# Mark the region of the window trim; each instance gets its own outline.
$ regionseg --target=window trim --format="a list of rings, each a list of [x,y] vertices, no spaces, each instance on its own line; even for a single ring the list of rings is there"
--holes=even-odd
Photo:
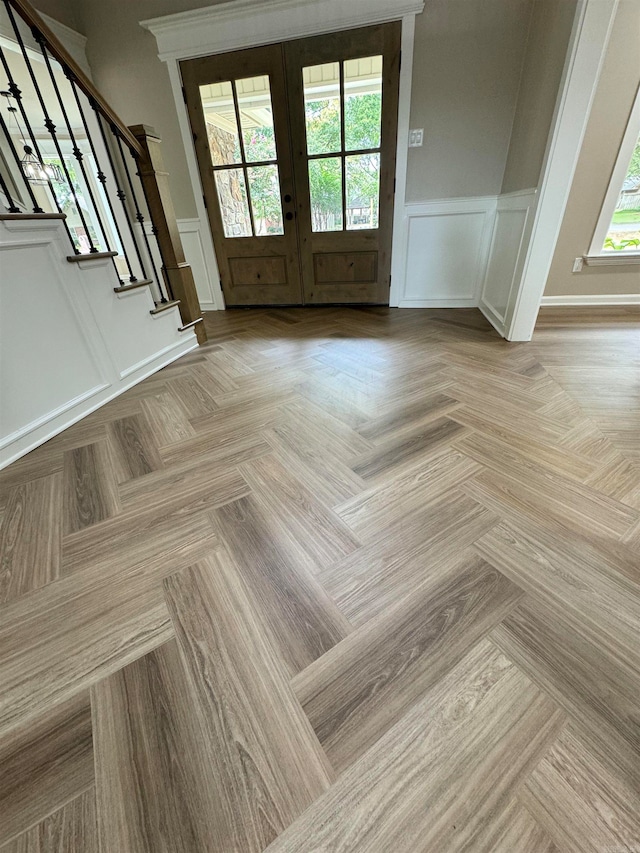
[[[625,179],[631,158],[640,134],[640,85],[639,85],[623,138],[618,153],[616,161],[595,229],[588,254],[583,257],[587,263],[592,265],[607,264],[640,263],[640,252],[625,253],[603,249],[605,239],[610,227],[622,186]]]

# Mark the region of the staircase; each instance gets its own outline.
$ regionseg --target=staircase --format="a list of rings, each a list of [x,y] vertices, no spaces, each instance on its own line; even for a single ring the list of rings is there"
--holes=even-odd
[[[7,158],[0,161],[0,440],[0,469],[207,339],[191,269],[185,261],[157,134],[145,125],[126,127],[69,53],[26,0],[4,0],[4,10],[0,6],[0,76],[0,132]],[[43,68],[50,79],[43,86]]]

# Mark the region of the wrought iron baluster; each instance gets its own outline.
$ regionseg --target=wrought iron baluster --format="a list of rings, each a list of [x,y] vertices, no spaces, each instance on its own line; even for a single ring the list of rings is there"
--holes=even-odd
[[[37,200],[29,183],[23,173],[21,161],[12,139],[8,128],[1,113],[0,114],[0,126],[8,143],[11,152],[19,171],[22,176],[33,206],[33,213],[42,213],[44,212],[38,204]],[[8,189],[4,189],[6,185],[3,178],[3,189],[9,199]],[[16,208],[8,212],[20,212],[20,208]]]
[[[7,90],[9,95],[17,104],[26,129],[35,151],[41,161],[41,156],[38,145],[23,104],[21,91],[14,80],[3,50],[0,46],[0,61],[7,77]],[[22,169],[22,165],[21,158],[18,156],[8,130],[5,125],[5,130],[12,152],[17,161],[18,168],[26,183],[28,192],[34,208],[34,213],[43,213],[44,211],[39,205],[34,193]],[[58,212],[62,212],[52,187],[50,183],[50,188],[55,201]]]
[[[124,215],[127,222],[142,274],[145,280],[147,277],[142,257],[129,211],[126,202],[126,193],[122,190],[113,158],[106,135],[102,116],[98,104],[94,101],[90,99],[90,103],[96,115],[96,119],[98,123],[112,174],[116,187],[116,194],[122,204]],[[111,133],[117,138],[117,131],[110,125]],[[129,281],[134,282],[138,279],[132,274]]]
[[[128,270],[130,283],[136,281],[132,266],[130,261],[125,242],[123,238],[113,206],[112,200],[107,185],[107,178],[101,166],[79,93],[78,88],[75,83],[71,70],[65,67],[65,74],[69,80],[90,147],[96,166],[96,177],[102,186],[112,220],[125,261]]]
[[[16,38],[44,116],[44,125],[52,139],[79,216],[90,246],[90,252],[94,253],[98,251],[94,244],[72,180],[62,152],[56,132],[56,127],[49,115],[45,101],[41,92],[18,25],[8,0],[3,0]],[[73,241],[75,254],[81,254],[74,240]],[[44,162],[39,154],[40,162]]]
[[[34,28],[33,35],[36,43],[40,46],[50,77],[69,135],[73,147],[72,152],[79,165],[95,216],[103,236],[104,246],[104,251],[111,252],[108,237],[87,173],[82,152],[79,148],[73,130],[51,63],[44,37]]]
[[[8,205],[6,208],[9,213],[21,213],[21,210],[15,205],[7,184],[0,172],[0,188],[4,194]]]
[[[144,225],[145,218],[141,211],[125,155],[120,137],[116,135],[116,138],[119,150],[136,212],[136,219],[140,225],[148,256],[150,260],[157,285],[159,290],[161,303],[166,303],[167,299],[162,288],[162,281],[159,275]],[[151,222],[154,231],[154,235],[158,233]]]

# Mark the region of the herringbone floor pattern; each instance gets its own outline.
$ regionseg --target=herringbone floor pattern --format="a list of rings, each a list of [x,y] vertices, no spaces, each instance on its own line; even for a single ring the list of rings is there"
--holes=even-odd
[[[0,853],[308,853],[454,851],[521,853],[640,851],[640,313],[599,318],[546,314],[531,345],[500,341],[478,312],[329,309],[233,311],[207,317],[210,344],[162,371],[0,473]]]

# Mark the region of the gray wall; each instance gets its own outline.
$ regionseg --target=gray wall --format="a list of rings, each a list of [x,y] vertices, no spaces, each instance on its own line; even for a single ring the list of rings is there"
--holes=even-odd
[[[411,127],[425,127],[425,147],[409,150],[408,187],[407,201],[416,202],[442,198],[493,195],[500,193],[515,110],[532,6],[531,0],[427,0],[425,12],[417,18],[411,111]]]
[[[78,13],[78,4],[73,0],[38,0],[33,5],[39,10],[76,31],[83,32],[83,26]]]
[[[571,270],[575,258],[587,253],[597,222],[640,81],[640,0],[621,0],[616,17],[606,57],[585,136],[544,295],[596,295],[640,293],[640,269],[637,265],[606,267],[585,267],[581,273],[573,274]]]
[[[535,0],[517,104],[501,192],[506,193],[537,187],[539,180],[563,71],[578,0]]]

